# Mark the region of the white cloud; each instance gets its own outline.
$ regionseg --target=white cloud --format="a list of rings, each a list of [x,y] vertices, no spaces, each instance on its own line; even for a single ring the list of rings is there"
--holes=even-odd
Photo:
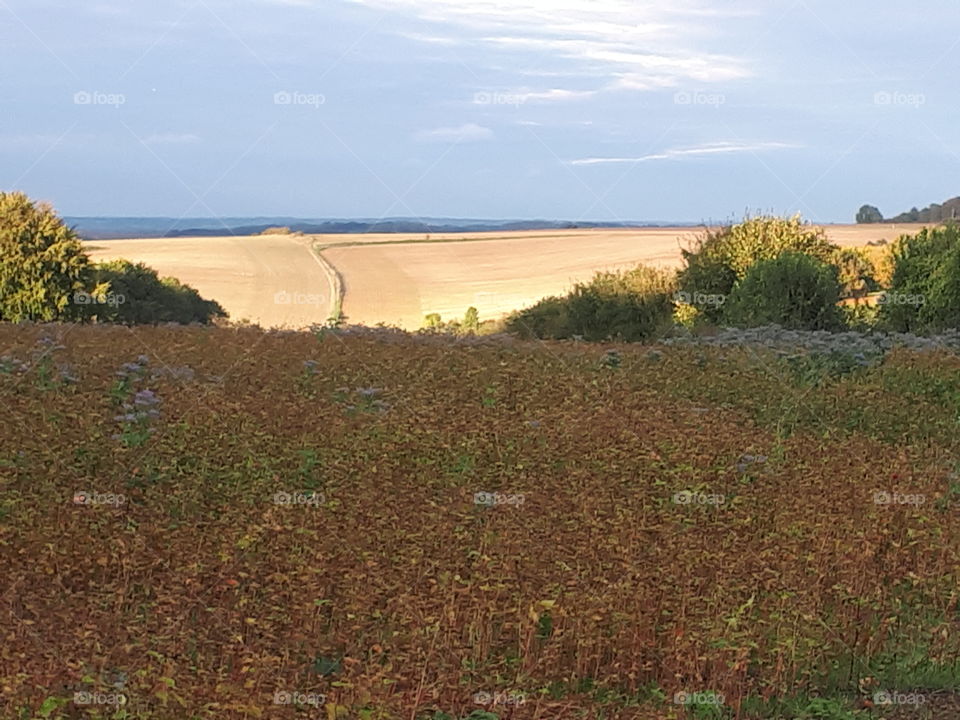
[[[526,101],[542,102],[557,101],[565,101],[583,99],[594,96],[596,91],[580,91],[561,89],[551,89],[546,91],[536,92],[524,92],[518,94]]]
[[[425,43],[448,46],[454,46],[459,44],[459,41],[453,38],[434,35],[429,35],[413,32],[402,32],[401,35],[409,39]]]
[[[772,150],[793,148],[797,145],[776,142],[744,143],[716,142],[693,147],[669,149],[659,153],[638,157],[623,157],[587,158],[571,161],[571,165],[591,165],[633,163],[689,157],[706,156],[721,154],[751,153]]]
[[[537,73],[575,76],[592,75],[599,79],[598,89],[641,90],[678,86],[688,83],[724,82],[753,75],[743,59],[703,49],[709,38],[718,36],[723,21],[754,13],[742,11],[744,0],[727,4],[723,10],[708,6],[708,0],[672,0],[668,3],[633,0],[352,0],[352,2],[416,21],[418,30],[429,28],[429,32],[400,32],[410,38],[419,35],[424,42],[436,43],[439,38],[482,49],[483,64],[511,68],[516,74]],[[533,57],[529,63],[515,61],[517,52]]]
[[[192,134],[162,133],[154,134],[144,138],[143,142],[149,145],[176,145],[191,144],[200,142],[200,138],[196,135]]]
[[[424,142],[474,142],[492,139],[494,134],[492,130],[472,123],[468,123],[457,127],[439,128],[432,130],[423,131],[417,134],[417,139]]]

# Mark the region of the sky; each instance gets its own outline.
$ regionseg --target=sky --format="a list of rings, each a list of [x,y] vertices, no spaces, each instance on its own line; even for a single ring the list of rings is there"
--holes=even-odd
[[[71,216],[459,217],[463,218],[710,222],[738,218],[749,212],[797,213],[814,222],[851,222],[862,203],[876,204],[886,216],[960,195],[960,104],[954,82],[960,57],[960,5],[953,0],[918,0],[912,3],[821,0],[514,0],[0,0],[0,190],[21,190]]]

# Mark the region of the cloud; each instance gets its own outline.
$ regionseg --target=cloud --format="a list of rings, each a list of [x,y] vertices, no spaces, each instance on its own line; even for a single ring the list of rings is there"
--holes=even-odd
[[[193,134],[161,133],[154,134],[144,138],[143,143],[150,145],[176,145],[191,144],[200,142],[200,137]]]
[[[590,165],[635,163],[689,157],[707,156],[721,154],[733,154],[752,153],[770,150],[796,148],[796,145],[774,142],[763,142],[750,144],[744,143],[716,142],[693,147],[669,149],[659,153],[638,157],[585,158],[571,161],[571,165]]]
[[[733,8],[707,7],[707,0],[671,0],[670,4],[627,0],[351,0],[358,4],[394,15],[398,33],[434,44],[441,39],[482,50],[481,61],[487,66],[506,67],[519,74],[543,72],[582,77],[585,73],[598,78],[600,90],[645,90],[694,83],[721,82],[749,77],[753,74],[743,59],[702,49],[708,41],[719,34],[723,21],[754,14]],[[416,23],[417,32],[407,32],[402,28],[404,16]],[[517,53],[533,57],[532,62],[517,61]]]
[[[596,91],[578,91],[562,89],[551,89],[545,91],[520,93],[520,96],[526,101],[539,101],[543,102],[558,101],[565,101],[583,99],[594,96]]]
[[[468,123],[458,127],[440,128],[424,131],[417,134],[417,139],[423,142],[476,142],[492,139],[494,134],[492,130],[472,123]]]
[[[454,38],[445,37],[414,32],[402,32],[400,35],[409,39],[425,43],[448,46],[454,46],[460,44],[458,40]]]

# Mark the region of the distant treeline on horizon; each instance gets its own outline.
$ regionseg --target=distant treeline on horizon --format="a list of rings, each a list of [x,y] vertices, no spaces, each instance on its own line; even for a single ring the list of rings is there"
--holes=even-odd
[[[526,220],[503,221],[464,219],[378,219],[334,220],[273,217],[202,219],[91,217],[64,217],[65,221],[85,240],[102,240],[124,238],[149,238],[234,235],[239,236],[253,236],[274,228],[282,228],[291,233],[318,234],[425,233],[444,233],[580,229],[607,228],[696,226],[700,223],[640,222],[605,222]]]
[[[915,207],[891,218],[885,218],[877,207],[870,205],[863,205],[857,213],[856,218],[857,223],[861,224],[878,223],[882,222],[891,223],[937,223],[947,220],[955,220],[960,218],[960,197],[954,197],[941,204],[933,203],[922,210]]]

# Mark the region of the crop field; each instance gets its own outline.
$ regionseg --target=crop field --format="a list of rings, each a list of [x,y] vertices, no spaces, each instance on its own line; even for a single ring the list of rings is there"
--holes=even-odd
[[[96,261],[123,259],[144,263],[158,270],[161,275],[174,277],[198,290],[205,297],[220,301],[235,321],[249,320],[267,327],[303,328],[326,321],[332,313],[337,293],[331,272],[313,254],[309,243],[301,238],[279,235],[247,237],[216,237],[121,240],[99,240],[85,243],[91,257]]]
[[[952,353],[893,350],[877,361],[853,364],[744,348],[526,343],[497,336],[465,339],[356,331],[305,333],[216,328],[0,325],[0,567],[0,718],[291,718],[424,720],[854,718],[944,720],[960,716],[956,686],[960,671],[960,358]]]
[[[695,227],[616,230],[587,230],[425,235],[321,235],[303,238],[280,235],[243,237],[90,241],[91,256],[97,260],[124,258],[147,264],[198,289],[205,296],[219,301],[235,320],[246,319],[266,327],[302,328],[327,321],[334,309],[335,280],[343,280],[343,311],[350,323],[372,325],[383,323],[413,330],[421,328],[426,314],[439,313],[444,320],[459,318],[473,305],[485,321],[531,305],[544,297],[567,292],[575,282],[589,280],[596,271],[633,268],[638,263],[675,268],[681,261],[680,251],[699,231]],[[828,237],[842,247],[854,247],[918,230],[919,225],[826,226]],[[311,244],[322,251],[327,267],[308,256]],[[275,302],[277,292],[290,303]]]

